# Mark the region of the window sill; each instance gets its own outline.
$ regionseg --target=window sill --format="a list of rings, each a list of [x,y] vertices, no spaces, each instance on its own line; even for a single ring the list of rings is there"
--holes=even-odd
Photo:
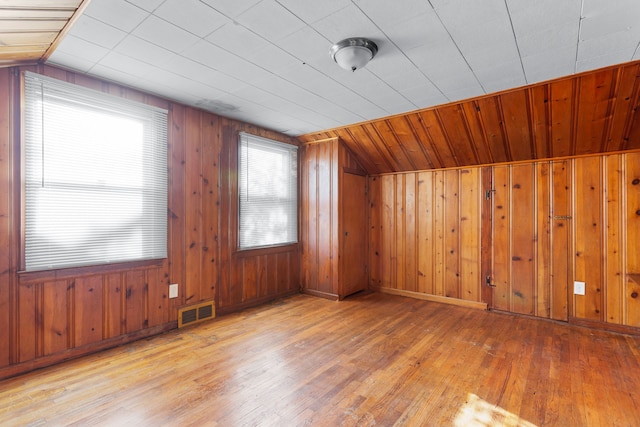
[[[19,279],[21,284],[28,284],[52,280],[67,279],[85,276],[114,273],[126,271],[143,269],[153,267],[160,267],[166,259],[155,259],[153,260],[148,260],[125,262],[109,264],[66,268],[50,270],[30,271],[22,271],[18,272]]]
[[[300,243],[285,244],[287,245],[272,246],[244,249],[238,249],[233,253],[234,257],[240,258],[274,254],[280,253],[284,253],[297,252]]]

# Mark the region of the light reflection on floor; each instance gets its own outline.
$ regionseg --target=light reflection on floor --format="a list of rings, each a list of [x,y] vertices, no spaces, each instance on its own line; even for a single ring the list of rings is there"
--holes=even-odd
[[[456,427],[502,426],[535,427],[535,425],[527,421],[521,419],[517,416],[480,398],[476,394],[469,393],[468,397],[465,404],[459,411],[454,421]]]

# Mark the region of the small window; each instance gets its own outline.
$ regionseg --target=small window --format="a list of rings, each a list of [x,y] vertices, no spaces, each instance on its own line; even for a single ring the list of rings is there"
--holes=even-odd
[[[167,258],[167,111],[28,72],[25,75],[24,122],[25,190],[25,270],[30,271],[153,259]]]
[[[239,248],[243,249],[297,243],[297,147],[241,132],[239,139]]]

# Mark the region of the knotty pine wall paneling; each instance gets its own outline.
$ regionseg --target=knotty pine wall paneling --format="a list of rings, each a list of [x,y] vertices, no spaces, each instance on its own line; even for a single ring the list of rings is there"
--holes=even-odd
[[[422,298],[488,303],[492,309],[622,331],[640,327],[640,259],[637,254],[640,235],[640,151],[613,154],[584,156],[549,161],[529,162],[481,167],[369,176],[370,240],[370,288]],[[577,280],[586,282],[585,296],[573,294],[573,283]],[[490,276],[493,287],[487,290],[484,283],[485,274]],[[482,190],[488,187],[490,192],[489,210]],[[480,250],[479,241],[489,242],[490,249]]]
[[[482,177],[480,168],[459,169],[378,175],[369,178],[370,223],[370,287],[385,292],[421,297],[430,296],[447,299],[451,302],[460,301],[482,306],[481,295],[482,276],[480,243],[481,239]]]
[[[349,218],[342,208],[344,198],[352,197],[344,191],[344,174],[349,173],[364,176],[366,173],[357,160],[337,138],[304,144],[301,148],[301,205],[300,210],[301,220],[301,276],[303,292],[331,299],[341,299],[354,290],[351,285],[345,283],[346,278],[358,276],[353,270],[345,271],[344,263],[353,261],[348,253],[344,253],[345,242],[341,235],[345,230],[345,223],[353,224],[356,219],[352,215],[360,215],[360,222],[367,225],[369,213],[364,203],[360,212],[348,212]],[[367,236],[354,233],[349,237],[361,239],[361,243],[349,242],[349,245],[354,245],[362,248],[362,262],[367,264]],[[365,281],[356,287],[358,291],[367,286]],[[362,187],[361,192],[365,193],[366,189]]]
[[[586,296],[573,295],[573,316],[584,319],[599,321],[603,320],[603,267],[605,260],[603,250],[603,214],[602,210],[604,190],[603,185],[602,157],[587,157],[574,159],[575,187],[574,229],[575,235],[575,280],[582,281],[586,284]]]
[[[15,168],[17,156],[16,150],[19,146],[15,144],[13,137],[15,130],[15,122],[17,118],[12,110],[17,92],[16,78],[13,68],[0,68],[0,288],[0,326],[0,343],[15,343],[16,285],[17,278],[14,269],[17,245],[13,238],[15,230],[15,193],[13,184],[16,174]],[[15,346],[6,345],[0,345],[0,367],[8,365],[15,362]]]
[[[634,153],[624,155],[624,178],[622,182],[624,200],[622,206],[626,205],[626,209],[619,209],[623,220],[619,222],[626,226],[617,233],[618,239],[617,244],[626,249],[622,258],[627,260],[623,265],[626,269],[621,276],[625,278],[626,286],[624,294],[622,311],[625,320],[623,324],[640,327],[640,209],[640,153]],[[611,264],[616,265],[615,258]]]
[[[177,327],[177,309],[181,306],[214,299],[221,312],[235,310],[299,290],[299,258],[297,245],[262,252],[238,253],[235,242],[237,206],[236,160],[237,134],[242,130],[292,143],[296,141],[282,135],[222,118],[214,114],[170,102],[124,87],[53,67],[41,66],[0,69],[0,218],[0,325],[0,341],[7,344],[0,347],[0,378],[25,371]],[[66,81],[137,101],[168,109],[168,259],[158,261],[29,273],[20,273],[21,255],[20,101],[20,73],[26,70],[37,72]],[[179,284],[179,297],[168,299],[168,286],[171,282]]]
[[[220,118],[220,135],[219,188],[220,200],[217,219],[220,231],[216,241],[220,249],[219,271],[220,276],[217,308],[221,314],[270,300],[274,298],[299,292],[300,288],[300,265],[299,244],[292,244],[278,247],[238,251],[238,203],[237,168],[238,136],[241,131],[287,143],[297,145],[297,141],[281,134],[227,118]]]

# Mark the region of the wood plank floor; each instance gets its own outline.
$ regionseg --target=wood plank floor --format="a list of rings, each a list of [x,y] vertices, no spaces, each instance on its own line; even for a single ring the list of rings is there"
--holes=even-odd
[[[0,382],[0,426],[16,425],[245,426],[385,426],[398,425],[471,426],[475,425],[640,426],[640,339],[539,320],[516,317],[371,292],[338,302],[302,295],[131,344]]]

